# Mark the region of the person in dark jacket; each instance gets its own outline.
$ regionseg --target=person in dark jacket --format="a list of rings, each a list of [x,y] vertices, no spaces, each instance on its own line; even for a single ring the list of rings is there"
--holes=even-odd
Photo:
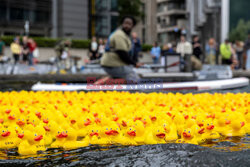
[[[139,52],[141,52],[141,44],[140,40],[137,36],[137,34],[138,33],[134,32],[132,34],[132,47],[131,54],[133,61],[135,61],[137,64],[139,56]]]
[[[201,60],[202,50],[201,48],[201,44],[198,36],[195,36],[193,39],[193,44],[192,42],[193,48],[193,54],[197,59]]]

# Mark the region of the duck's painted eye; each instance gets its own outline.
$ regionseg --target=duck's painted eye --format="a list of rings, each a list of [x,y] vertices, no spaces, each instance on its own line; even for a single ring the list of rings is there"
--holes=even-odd
[[[133,129],[130,128],[129,130],[131,131]]]
[[[108,130],[108,128],[105,129]]]
[[[191,133],[189,130],[188,133]]]
[[[209,126],[209,124],[206,125]]]
[[[60,133],[58,130],[58,135]]]
[[[98,132],[98,130],[95,131]]]
[[[186,130],[183,131],[186,132]]]
[[[68,133],[68,131],[65,132]]]
[[[158,132],[160,132],[159,129]]]
[[[24,121],[24,119],[21,120]]]
[[[94,132],[94,130],[91,131]]]
[[[19,119],[18,119],[19,121],[21,120]]]
[[[136,132],[136,130],[133,131]]]
[[[4,133],[6,131],[3,130],[2,132]]]
[[[37,136],[37,134],[34,135]]]

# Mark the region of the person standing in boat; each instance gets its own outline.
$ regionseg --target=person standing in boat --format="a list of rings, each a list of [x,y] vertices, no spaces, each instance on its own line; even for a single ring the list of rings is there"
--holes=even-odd
[[[121,28],[119,28],[114,32],[111,35],[108,40],[106,48],[108,48],[104,54],[101,59],[101,65],[106,73],[113,78],[117,79],[120,78],[124,79],[128,81],[138,82],[140,78],[139,77],[133,69],[133,65],[134,66],[138,67],[142,65],[141,63],[137,63],[133,60],[131,55],[129,54],[132,47],[130,34],[133,28],[136,24],[136,19],[130,16],[124,16],[121,22]]]

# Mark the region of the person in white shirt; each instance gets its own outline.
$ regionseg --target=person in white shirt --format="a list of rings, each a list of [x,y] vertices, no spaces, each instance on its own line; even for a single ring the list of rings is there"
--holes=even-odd
[[[95,35],[93,38],[92,36],[92,40],[90,44],[89,49],[90,54],[89,57],[90,55],[90,60],[96,60],[98,56],[98,44],[96,40],[96,39]]]
[[[180,54],[183,59],[185,59],[185,55],[191,55],[191,61],[192,65],[192,70],[201,70],[202,66],[202,64],[199,59],[198,59],[194,56],[191,54],[193,54],[192,51],[193,53],[192,44],[190,42],[186,41],[186,39],[184,35],[183,34],[180,38],[180,42],[178,43],[176,52]]]

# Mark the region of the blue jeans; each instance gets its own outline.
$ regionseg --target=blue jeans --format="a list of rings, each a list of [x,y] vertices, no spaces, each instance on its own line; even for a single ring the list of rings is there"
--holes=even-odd
[[[139,82],[140,78],[133,69],[133,67],[131,66],[122,66],[120,67],[103,67],[104,71],[113,78],[116,79],[121,78],[126,80],[127,81]]]
[[[29,60],[29,65],[33,65],[33,53],[29,53],[28,62]]]

